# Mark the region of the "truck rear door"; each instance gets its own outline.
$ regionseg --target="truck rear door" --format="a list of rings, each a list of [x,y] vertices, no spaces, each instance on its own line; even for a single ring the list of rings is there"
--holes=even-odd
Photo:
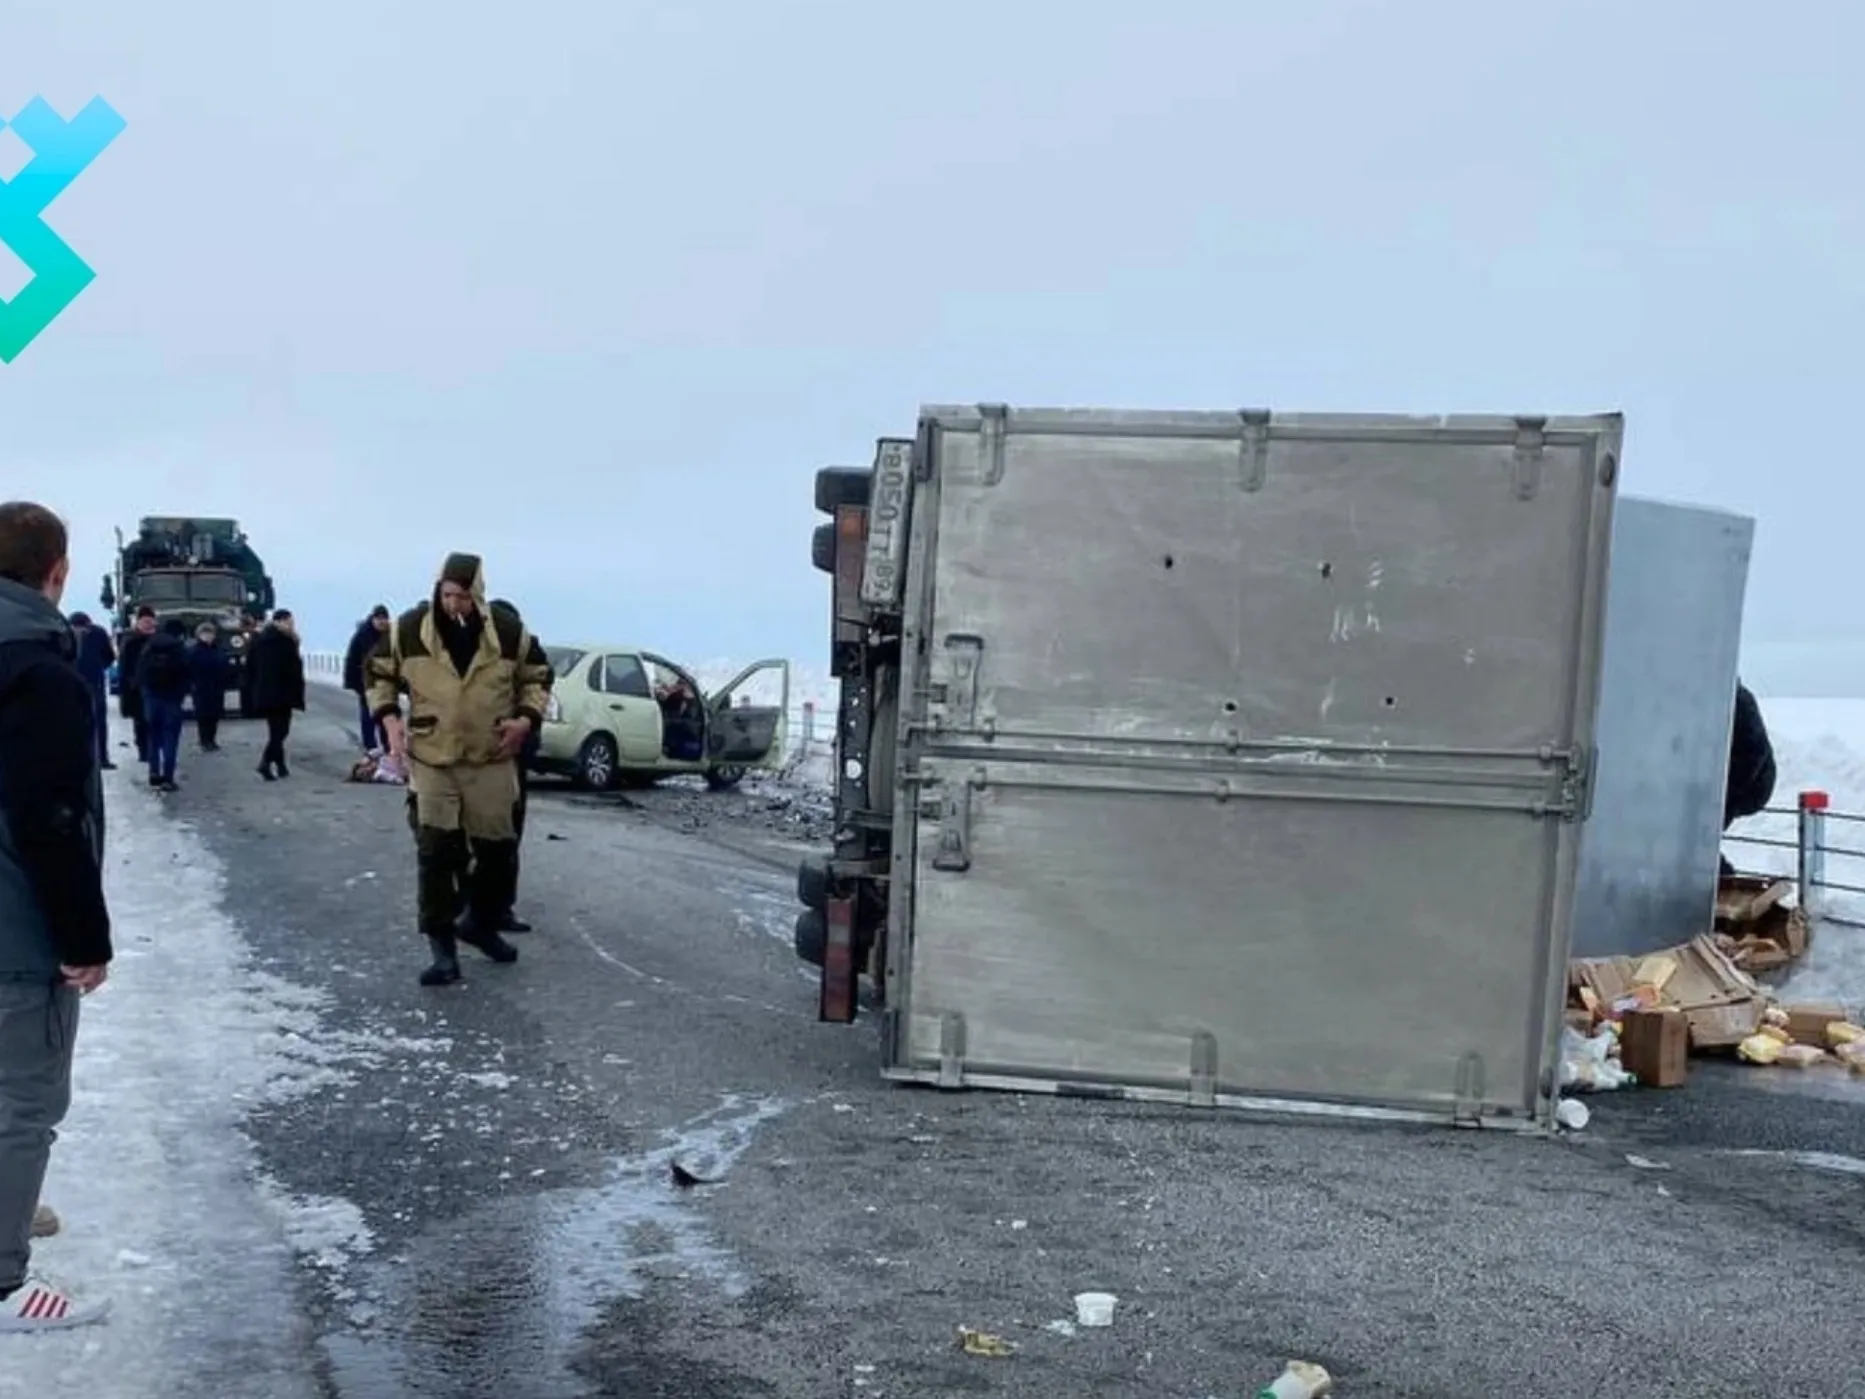
[[[1185,1102],[1528,1124],[1547,1121],[1597,691],[1604,580],[1621,433],[1618,417],[1536,419],[929,409],[921,416],[908,558],[894,879],[889,917],[887,1073],[922,1082],[1121,1094]]]

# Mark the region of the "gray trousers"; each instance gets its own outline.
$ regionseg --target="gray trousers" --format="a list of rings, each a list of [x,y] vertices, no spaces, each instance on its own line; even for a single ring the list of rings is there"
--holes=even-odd
[[[79,994],[73,989],[44,982],[0,982],[0,1294],[17,1288],[25,1279],[31,1256],[30,1233],[57,1130],[70,1105],[73,1053],[79,1017]]]

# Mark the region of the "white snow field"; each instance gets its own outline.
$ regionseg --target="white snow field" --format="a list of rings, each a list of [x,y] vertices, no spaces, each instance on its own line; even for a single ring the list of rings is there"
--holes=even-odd
[[[309,1399],[317,1393],[294,1289],[294,1263],[280,1209],[260,1196],[240,1121],[251,1106],[310,1085],[322,1070],[303,1059],[303,1035],[315,1028],[316,1008],[285,985],[250,971],[242,938],[220,910],[220,869],[191,834],[159,813],[156,796],[135,786],[139,768],[108,774],[107,876],[117,956],[110,982],[83,1002],[77,1046],[74,1103],[54,1152],[45,1198],[64,1219],[62,1235],[36,1244],[34,1266],[73,1290],[110,1295],[113,1314],[101,1325],[54,1334],[0,1336],[0,1395],[113,1399],[192,1394],[259,1399]]]

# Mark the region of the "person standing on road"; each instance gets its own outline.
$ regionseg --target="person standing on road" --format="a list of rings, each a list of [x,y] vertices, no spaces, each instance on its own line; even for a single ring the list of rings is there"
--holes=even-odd
[[[149,784],[155,790],[169,792],[179,790],[175,778],[185,707],[191,681],[184,622],[173,618],[143,648],[137,666],[137,683],[141,692],[148,735]]]
[[[386,604],[377,604],[366,619],[359,623],[346,651],[342,679],[343,689],[356,694],[359,713],[359,733],[364,752],[377,752],[381,742],[381,733],[368,699],[367,660],[391,625],[391,614]]]
[[[258,770],[267,781],[290,777],[285,749],[293,714],[306,709],[306,685],[303,659],[291,611],[280,608],[254,641],[248,653],[248,667],[251,677],[251,708],[266,721],[268,738]]]
[[[70,618],[77,642],[77,668],[90,687],[94,705],[98,761],[101,769],[110,770],[116,767],[109,753],[109,735],[107,678],[109,669],[117,660],[116,649],[107,631],[95,625],[87,613],[77,612]]]
[[[518,794],[514,807],[513,820],[515,839],[509,874],[509,886],[505,894],[499,928],[502,933],[522,934],[533,931],[533,925],[517,916],[515,907],[521,868],[521,856],[528,802],[529,774],[541,746],[541,725],[532,728],[518,757],[516,767]],[[542,670],[542,682],[547,699],[554,686],[554,674],[547,653],[533,634],[527,659],[529,665]],[[506,609],[515,617],[519,614],[513,603],[503,599],[494,599],[490,605],[495,610]]]
[[[203,752],[220,752],[217,737],[220,724],[224,715],[226,690],[231,676],[231,662],[218,643],[218,630],[212,622],[204,622],[197,628],[194,642],[188,652],[191,696],[194,708],[199,746]]]
[[[150,760],[147,722],[138,679],[142,654],[158,629],[153,609],[145,605],[137,608],[130,635],[123,641],[118,658],[119,694],[119,711],[122,717],[131,719],[139,762],[146,763]]]
[[[415,807],[418,918],[434,960],[419,978],[423,986],[444,986],[461,979],[456,942],[464,941],[497,963],[514,963],[519,953],[498,931],[517,845],[513,819],[518,795],[515,761],[530,734],[540,728],[546,699],[545,668],[535,662],[533,640],[515,610],[487,605],[480,557],[456,552],[444,560],[432,597],[398,617],[368,660],[370,705],[397,760],[405,763]],[[409,697],[406,721],[399,714],[402,693]]]
[[[0,506],[0,1333],[64,1329],[102,1320],[110,1308],[106,1298],[81,1298],[31,1271],[31,1237],[55,1231],[56,1219],[39,1202],[56,1132],[69,1107],[80,998],[104,983],[113,954],[103,883],[104,810],[88,684],[76,667],[76,641],[57,608],[70,572],[64,523],[42,506],[17,501]]]

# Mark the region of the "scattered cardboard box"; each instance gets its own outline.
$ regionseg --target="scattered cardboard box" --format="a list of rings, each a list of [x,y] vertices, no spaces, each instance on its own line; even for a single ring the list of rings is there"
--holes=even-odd
[[[1663,1007],[1629,1012],[1624,1016],[1621,1040],[1621,1062],[1641,1086],[1665,1088],[1682,1086],[1687,1078],[1690,1035],[1687,1019],[1682,1011],[1674,1007]]]
[[[1685,1016],[1691,1047],[1697,1051],[1732,1048],[1757,1031],[1769,999],[1760,984],[1721,950],[1711,936],[1704,935],[1666,953],[1642,958],[1583,959],[1570,965],[1570,982],[1582,1004],[1593,998],[1604,1014],[1618,1016],[1634,1010],[1671,1006]],[[1662,975],[1661,987],[1640,978]]]

